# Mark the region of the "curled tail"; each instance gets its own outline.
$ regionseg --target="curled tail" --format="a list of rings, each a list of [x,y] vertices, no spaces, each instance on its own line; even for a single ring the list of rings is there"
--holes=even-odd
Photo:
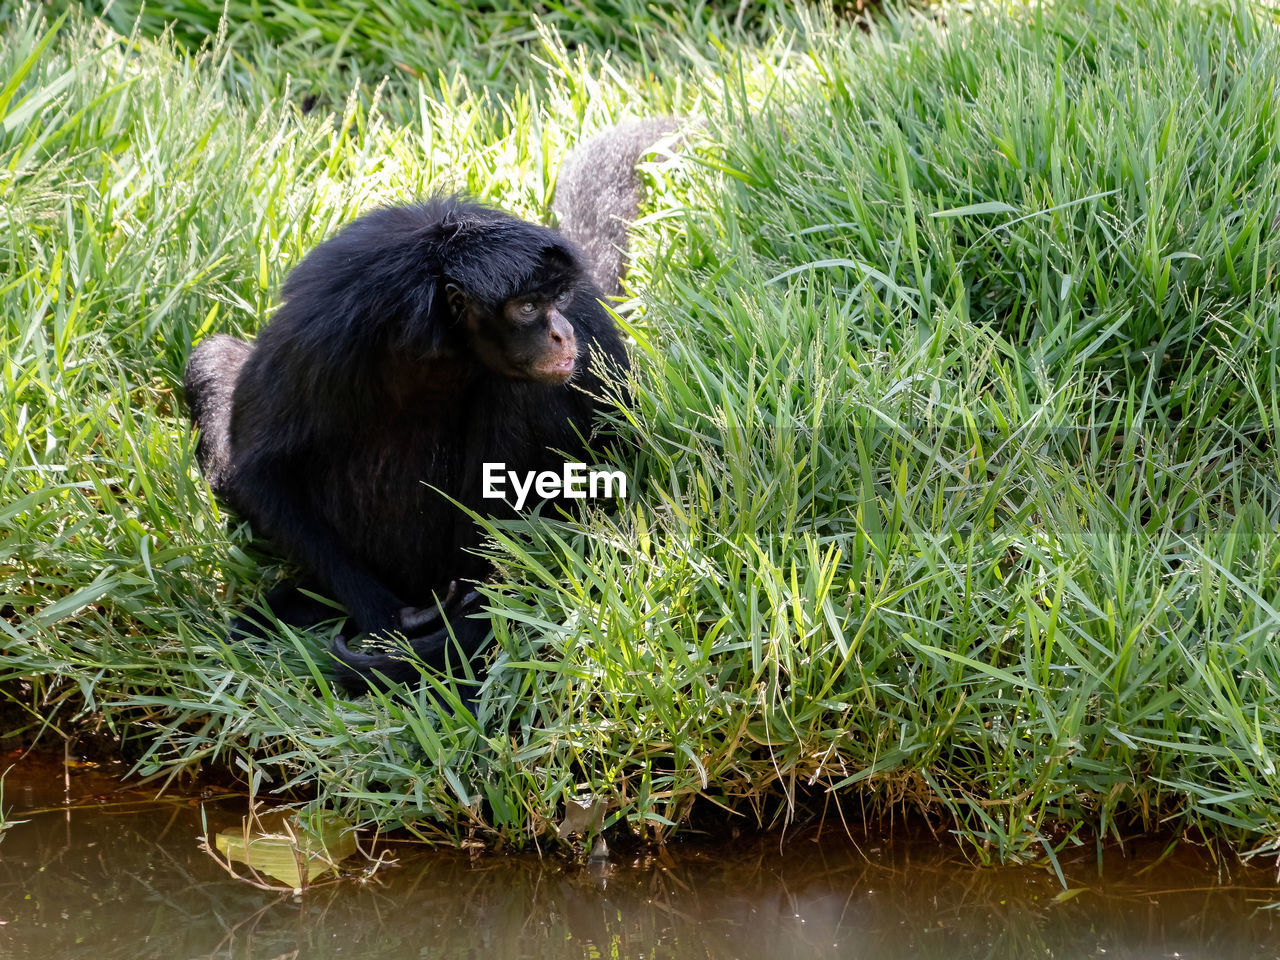
[[[561,233],[580,248],[587,260],[591,276],[606,295],[618,295],[621,291],[621,279],[625,275],[628,244],[628,230],[637,215],[642,186],[636,167],[638,162],[662,140],[689,122],[676,117],[658,117],[626,121],[606,129],[579,144],[567,157],[558,176],[553,207]]]
[[[205,339],[192,353],[185,368],[184,386],[192,424],[199,432],[196,455],[201,470],[215,493],[221,496],[227,492],[232,470],[230,427],[233,392],[242,366],[252,350],[251,344],[227,335],[218,335]]]

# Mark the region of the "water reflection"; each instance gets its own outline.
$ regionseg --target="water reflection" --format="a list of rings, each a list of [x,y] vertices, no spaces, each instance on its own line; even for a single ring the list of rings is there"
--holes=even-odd
[[[5,802],[13,816],[30,818],[0,841],[0,957],[28,960],[59,958],[503,958],[865,958],[1169,958],[1229,960],[1280,956],[1280,925],[1267,904],[1280,898],[1274,875],[1258,870],[1219,869],[1187,847],[1149,870],[1159,847],[1126,860],[1114,849],[1100,878],[1092,849],[1064,862],[1070,886],[1087,888],[1065,901],[1055,877],[1034,868],[974,869],[938,844],[859,838],[857,846],[835,832],[797,836],[785,843],[748,841],[711,848],[684,846],[650,862],[578,867],[526,857],[481,857],[400,850],[400,864],[366,885],[347,882],[284,898],[237,883],[197,849],[202,809],[212,830],[239,822],[243,802],[167,801],[155,804],[111,793],[109,781],[76,780],[79,794],[103,793],[103,802],[56,811],[64,785],[49,772],[6,783]]]

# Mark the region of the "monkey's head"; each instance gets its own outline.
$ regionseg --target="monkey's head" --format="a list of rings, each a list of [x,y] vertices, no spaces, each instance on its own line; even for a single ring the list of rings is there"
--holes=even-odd
[[[571,380],[580,362],[579,347],[572,318],[581,307],[580,297],[594,297],[572,252],[558,242],[541,248],[532,269],[502,289],[495,289],[491,280],[487,289],[476,290],[452,281],[447,287],[450,304],[476,356],[485,367],[506,378],[558,386]]]

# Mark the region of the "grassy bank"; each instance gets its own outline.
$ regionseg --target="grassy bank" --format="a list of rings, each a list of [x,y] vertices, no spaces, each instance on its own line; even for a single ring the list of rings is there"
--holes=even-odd
[[[569,797],[604,797],[611,822],[653,838],[687,823],[765,825],[921,810],[990,858],[1038,856],[1087,836],[1165,829],[1222,837],[1244,852],[1280,847],[1279,472],[1277,468],[1280,257],[1275,28],[1264,16],[1224,5],[1097,6],[1071,0],[1049,8],[885,21],[869,35],[838,21],[756,22],[748,35],[674,30],[656,62],[635,46],[605,57],[609,36],[534,34],[503,46],[508,65],[485,92],[486,49],[467,45],[457,74],[374,89],[381,59],[343,61],[354,96],[310,99],[335,77],[321,58],[294,80],[262,56],[263,26],[192,59],[139,29],[129,38],[75,12],[57,28],[15,12],[0,49],[0,118],[3,486],[0,501],[1,690],[39,725],[113,735],[146,773],[224,766],[287,796],[299,791],[362,821],[521,845],[548,834]],[[671,111],[707,118],[699,144],[675,164],[648,171],[649,197],[637,234],[636,395],[622,425],[632,496],[618,511],[494,532],[501,573],[489,593],[500,647],[471,714],[456,708],[467,683],[434,677],[409,696],[346,700],[324,681],[326,637],[285,634],[274,650],[227,647],[224,620],[281,571],[212,500],[195,467],[178,382],[191,342],[214,330],[250,334],[267,319],[288,266],[363,208],[457,187],[534,218],[544,217],[564,150],[613,116]]]

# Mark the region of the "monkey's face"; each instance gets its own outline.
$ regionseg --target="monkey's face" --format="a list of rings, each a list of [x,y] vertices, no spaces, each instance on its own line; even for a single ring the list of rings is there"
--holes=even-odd
[[[467,310],[465,323],[477,356],[486,367],[507,378],[556,385],[564,384],[572,378],[578,363],[578,347],[574,329],[566,314],[572,308],[573,292],[570,288],[553,293],[531,293],[513,297],[494,310],[472,303]]]

